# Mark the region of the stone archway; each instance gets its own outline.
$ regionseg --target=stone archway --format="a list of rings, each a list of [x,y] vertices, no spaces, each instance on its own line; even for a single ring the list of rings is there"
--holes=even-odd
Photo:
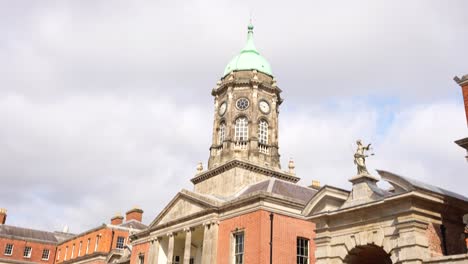
[[[365,246],[358,246],[352,249],[348,254],[345,259],[344,263],[349,264],[393,264],[389,254],[381,247],[374,245],[367,245]]]

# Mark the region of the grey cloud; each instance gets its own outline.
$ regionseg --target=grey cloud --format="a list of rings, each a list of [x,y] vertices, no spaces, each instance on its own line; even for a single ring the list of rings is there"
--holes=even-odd
[[[438,176],[445,173],[461,180],[459,171],[466,171],[462,153],[451,141],[463,136],[463,120],[459,87],[452,81],[453,75],[466,73],[468,33],[465,11],[468,7],[465,1],[360,1],[291,1],[286,4],[269,1],[111,1],[11,1],[0,4],[0,152],[2,183],[12,187],[0,193],[0,206],[9,207],[9,223],[40,228],[57,229],[68,223],[75,232],[107,220],[114,213],[139,204],[145,211],[145,221],[149,222],[181,187],[191,188],[189,181],[197,161],[207,161],[212,126],[213,104],[210,92],[220,77],[226,64],[244,45],[249,12],[253,12],[256,44],[261,53],[269,60],[285,98],[280,117],[280,141],[284,164],[291,155],[297,162],[297,171],[305,184],[313,178],[346,187],[346,179],[354,170],[350,156],[352,143],[358,136],[376,143],[375,165],[432,181],[461,192],[458,186],[440,181]],[[386,123],[382,134],[382,115],[379,102],[368,103],[367,98],[390,98],[399,102],[387,110],[395,113],[395,118]],[[442,158],[448,171],[436,170],[434,163]],[[394,153],[400,151],[404,148],[406,162],[401,162]],[[432,135],[420,136],[426,128],[438,132]],[[452,116],[448,119],[434,117],[438,112]],[[296,140],[296,134],[308,139],[306,143]],[[421,116],[433,122],[416,123]],[[326,106],[330,102],[336,103],[335,107]]]

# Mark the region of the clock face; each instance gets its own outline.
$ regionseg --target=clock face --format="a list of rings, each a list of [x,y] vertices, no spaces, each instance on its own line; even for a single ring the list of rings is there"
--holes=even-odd
[[[227,106],[226,102],[223,102],[220,106],[218,110],[219,115],[222,116],[225,114],[227,107]]]
[[[270,107],[268,103],[265,101],[263,100],[259,102],[259,108],[261,111],[262,112],[266,114],[269,113],[270,109]]]

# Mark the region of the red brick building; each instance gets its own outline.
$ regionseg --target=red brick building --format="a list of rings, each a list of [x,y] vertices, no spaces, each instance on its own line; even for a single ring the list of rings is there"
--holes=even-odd
[[[468,126],[468,74],[463,76],[461,77],[463,78],[455,77],[454,79],[461,88],[462,90],[462,94],[464,102],[467,124]],[[466,158],[468,162],[468,137],[455,141],[456,144],[463,148],[467,151],[467,153]],[[468,224],[465,231],[467,237],[466,240],[467,248],[468,246]]]
[[[128,258],[130,251],[128,238],[130,234],[146,229],[146,225],[141,223],[142,219],[143,210],[137,208],[133,208],[127,212],[125,222],[122,216],[118,215],[111,218],[110,224],[104,224],[79,234],[63,241],[58,244],[55,259],[55,264],[82,263],[123,263],[128,262]]]
[[[25,264],[34,263],[53,264],[57,245],[60,241],[71,236],[71,234],[60,232],[50,232],[14,226],[6,225],[6,219],[7,215],[5,209],[0,209],[0,263],[20,263]]]

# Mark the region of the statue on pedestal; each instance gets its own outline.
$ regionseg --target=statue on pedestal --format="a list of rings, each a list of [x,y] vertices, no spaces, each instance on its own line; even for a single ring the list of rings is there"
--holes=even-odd
[[[368,156],[365,152],[370,150],[371,143],[366,146],[364,146],[361,140],[356,140],[357,145],[357,149],[354,155],[354,164],[358,165],[357,166],[357,169],[358,175],[370,175],[366,167],[365,161]]]

